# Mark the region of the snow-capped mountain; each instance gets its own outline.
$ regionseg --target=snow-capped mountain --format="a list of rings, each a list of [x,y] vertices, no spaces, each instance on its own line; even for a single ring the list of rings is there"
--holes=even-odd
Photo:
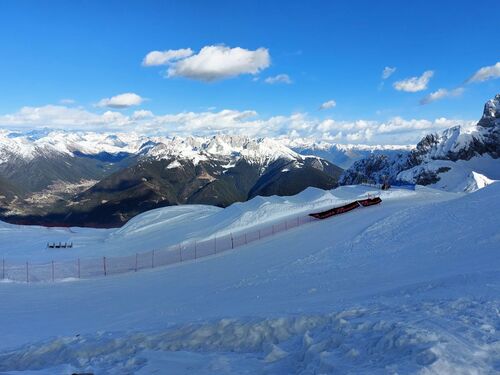
[[[500,93],[486,103],[484,109],[482,117],[475,127],[467,128],[456,126],[439,133],[426,135],[411,152],[394,155],[374,155],[356,162],[352,167],[345,171],[341,179],[341,184],[349,184],[370,181],[379,183],[386,179],[393,181],[397,180],[426,185],[433,185],[444,189],[458,191],[469,191],[479,187],[491,180],[500,179]]]
[[[155,207],[187,203],[205,203],[220,206],[226,206],[237,201],[243,201],[257,195],[293,195],[310,186],[330,189],[335,186],[342,170],[329,162],[318,157],[300,155],[279,142],[268,138],[252,139],[247,137],[218,135],[211,137],[147,137],[135,134],[72,133],[48,130],[40,132],[23,134],[3,131],[0,136],[0,176],[13,185],[4,194],[0,191],[0,204],[4,212],[3,217],[10,221],[49,224],[94,225],[120,225],[136,214]]]
[[[304,155],[315,155],[327,160],[345,169],[351,167],[354,162],[373,155],[396,155],[402,152],[410,151],[415,146],[407,145],[374,145],[352,144],[340,144],[321,141],[319,142],[313,139],[308,139],[300,138],[298,139],[280,139],[281,142],[295,151]]]
[[[98,155],[102,153],[114,154],[121,153],[136,153],[144,142],[145,138],[135,134],[104,134],[92,132],[77,132],[51,131],[49,128],[41,131],[33,131],[25,133],[14,132],[6,130],[0,130],[0,164],[8,162],[13,157],[24,159],[26,161],[31,160],[39,156],[56,155],[78,156],[79,154],[92,155]]]

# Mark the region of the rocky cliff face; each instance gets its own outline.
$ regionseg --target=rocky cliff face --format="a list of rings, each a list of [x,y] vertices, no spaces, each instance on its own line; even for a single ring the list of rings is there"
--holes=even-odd
[[[497,160],[500,156],[500,93],[486,103],[481,119],[473,129],[464,129],[460,126],[456,126],[439,133],[426,135],[416,146],[414,150],[394,156],[380,155],[373,155],[357,162],[342,175],[340,180],[340,184],[353,184],[362,181],[371,181],[379,184],[386,178],[391,181],[401,180],[424,185],[436,184],[441,179],[442,175],[450,172],[458,164],[462,167],[469,162],[476,168],[482,169],[474,160],[482,157]]]

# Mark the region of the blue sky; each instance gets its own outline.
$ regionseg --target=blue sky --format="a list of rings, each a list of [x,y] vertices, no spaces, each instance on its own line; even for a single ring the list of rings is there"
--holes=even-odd
[[[285,120],[276,128],[279,133],[320,137],[326,133],[339,142],[411,142],[427,130],[418,126],[379,137],[377,125],[393,121],[427,120],[430,130],[444,126],[434,123],[438,117],[453,121],[477,120],[485,101],[500,91],[496,64],[500,61],[500,50],[497,40],[499,23],[495,21],[500,11],[500,3],[488,1],[403,2],[399,1],[239,1],[16,1],[2,1],[0,8],[0,42],[2,53],[0,61],[0,125],[29,127],[61,125],[62,119],[52,121],[51,116],[59,116],[54,108],[39,121],[20,115],[21,108],[65,107],[90,114],[79,122],[69,117],[85,129],[84,119],[110,111],[122,117],[131,117],[136,110],[151,111],[154,116],[184,113],[218,113],[224,110],[253,112],[242,117],[253,117],[264,124],[272,117],[301,115],[301,121],[315,123],[316,131],[301,131],[297,121],[288,127]],[[167,78],[167,69],[179,70],[181,58],[164,65],[144,66],[143,60],[150,51],[190,49],[195,57],[206,45],[229,50],[239,47],[252,53],[260,48],[267,50],[268,61],[262,63],[251,73],[242,68],[242,73],[227,77],[222,73],[212,82],[194,77],[193,69]],[[133,92],[145,100],[129,108],[106,107],[102,99]],[[371,133],[348,139],[349,125],[359,120],[366,121],[373,128]],[[148,129],[177,130],[171,119],[167,122],[149,122]],[[427,80],[397,86],[407,90],[396,90],[395,83],[422,76],[427,70],[431,72]],[[488,73],[469,83],[464,83],[482,67],[491,67]],[[384,81],[381,77],[384,67],[396,67],[394,73]],[[440,89],[433,101],[422,106],[421,100]],[[333,100],[335,107],[319,110],[321,104]],[[266,83],[266,79],[279,76],[286,82]],[[320,132],[317,125],[329,120],[341,125],[324,125]],[[140,124],[123,120],[129,130]],[[120,123],[110,123],[110,128],[119,128]],[[231,131],[231,119],[224,131]]]

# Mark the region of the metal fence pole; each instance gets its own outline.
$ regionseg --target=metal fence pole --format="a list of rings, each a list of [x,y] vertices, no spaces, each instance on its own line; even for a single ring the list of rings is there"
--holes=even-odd
[[[177,245],[179,246],[179,254],[180,262],[181,262],[183,261],[182,256],[182,249],[181,244]]]
[[[29,273],[28,262],[26,262],[26,282],[29,283]]]
[[[196,260],[197,256],[197,242],[195,239],[194,244],[194,257]]]
[[[106,258],[104,255],[103,260],[103,264],[104,276],[107,276],[106,262]]]
[[[214,239],[214,252],[216,255],[217,251],[217,237],[215,234]]]
[[[136,253],[135,262],[135,272],[137,272],[138,268],[138,253]]]
[[[152,268],[154,268],[154,260],[155,250],[152,250]]]
[[[234,249],[234,241],[232,233],[230,233],[231,239],[231,249]]]
[[[77,261],[78,269],[78,277],[80,280],[81,276],[80,263],[80,258],[78,258],[78,263]]]

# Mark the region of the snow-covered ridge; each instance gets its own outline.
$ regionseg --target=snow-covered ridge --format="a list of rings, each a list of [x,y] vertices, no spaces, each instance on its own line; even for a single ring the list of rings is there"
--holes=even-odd
[[[294,160],[301,159],[301,156],[279,142],[269,138],[262,138],[254,139],[244,136],[217,135],[209,138],[201,137],[175,137],[171,138],[161,137],[153,138],[155,145],[146,152],[145,155],[159,159],[165,159],[176,157],[193,161],[195,164],[201,160],[224,159],[232,160],[241,158],[262,164],[267,164],[279,158],[282,159]]]
[[[416,147],[413,145],[393,145],[389,144],[387,145],[379,144],[375,145],[361,144],[341,144],[323,141],[318,141],[312,138],[296,138],[292,139],[288,138],[279,138],[279,141],[290,148],[295,148],[315,150],[326,150],[335,149],[343,151],[350,151],[354,150],[359,151],[398,151],[402,150],[409,151]]]
[[[358,183],[365,179],[380,182],[386,179],[393,180],[401,180],[413,183],[428,185],[454,191],[473,191],[485,186],[491,181],[500,179],[500,93],[492,99],[486,102],[482,117],[476,125],[472,127],[454,126],[440,133],[428,134],[410,152],[399,155],[371,155],[357,162],[345,172],[341,179],[341,183],[346,184]]]
[[[210,160],[215,158],[232,159],[242,158],[263,164],[271,162],[277,158],[283,158],[291,160],[301,159],[300,155],[289,148],[281,142],[268,138],[253,139],[245,136],[218,135],[211,137],[149,137],[132,133],[124,133],[114,134],[108,133],[52,131],[19,133],[6,130],[0,130],[0,164],[14,158],[29,160],[41,155],[61,155],[76,156],[80,154],[91,155],[97,155],[101,153],[116,154],[123,153],[161,159],[176,158],[190,160],[196,163],[202,160]]]
[[[41,155],[61,155],[74,156],[78,154],[93,155],[104,153],[115,155],[120,153],[147,156],[159,159],[176,158],[190,160],[196,163],[203,160],[210,160],[215,158],[232,159],[242,158],[263,164],[271,162],[277,158],[296,160],[301,158],[298,152],[291,150],[329,151],[333,150],[345,153],[358,152],[411,150],[412,146],[404,145],[369,145],[339,144],[324,142],[317,142],[312,139],[299,138],[295,139],[283,138],[250,138],[246,136],[217,135],[210,137],[178,137],[156,136],[150,137],[134,133],[118,133],[74,132],[46,129],[21,133],[0,128],[0,163],[4,163],[13,158],[19,158],[29,160]]]
[[[0,132],[0,163],[7,162],[10,158],[17,157],[26,160],[30,160],[38,156],[43,155],[51,154],[56,156],[61,154],[65,155],[74,156],[75,152],[91,155],[98,154],[103,152],[114,154],[122,152],[131,153],[136,153],[145,140],[144,138],[135,134],[112,134],[88,132],[81,132],[47,131],[20,133],[2,129]]]

